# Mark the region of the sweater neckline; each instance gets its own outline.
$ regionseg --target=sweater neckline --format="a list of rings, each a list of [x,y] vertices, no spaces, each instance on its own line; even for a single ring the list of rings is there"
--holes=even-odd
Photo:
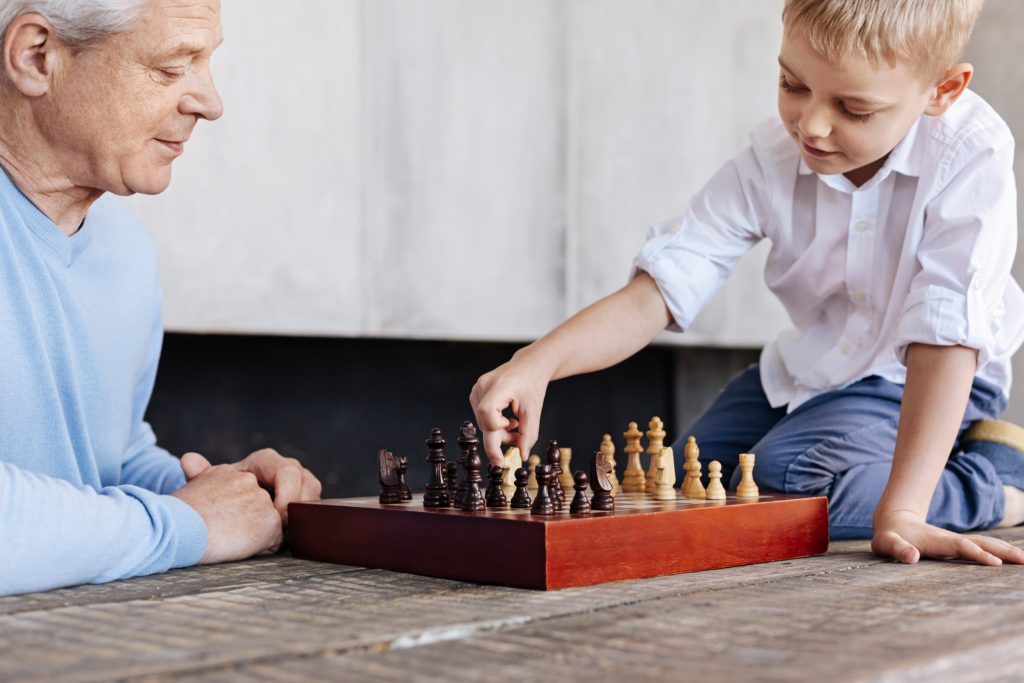
[[[73,235],[68,236],[27,197],[13,181],[6,169],[0,166],[0,186],[28,229],[53,252],[54,252],[64,266],[69,268],[86,249],[92,240],[93,230],[90,229],[88,212],[81,226]]]

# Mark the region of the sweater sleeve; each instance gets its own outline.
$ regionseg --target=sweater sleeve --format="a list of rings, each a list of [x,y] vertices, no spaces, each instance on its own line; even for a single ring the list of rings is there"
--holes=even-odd
[[[159,287],[155,287],[154,315],[150,324],[149,343],[144,367],[135,386],[132,408],[132,435],[122,461],[120,483],[135,485],[159,493],[170,493],[182,487],[186,483],[179,459],[158,446],[156,435],[144,418],[153,390],[162,347],[163,329],[160,305],[161,297]]]
[[[199,514],[181,500],[130,485],[104,487],[99,490],[24,470],[0,461],[0,535],[4,548],[4,559],[0,564],[0,594],[17,594],[82,583],[98,583],[192,565],[200,560],[206,548],[206,528]]]

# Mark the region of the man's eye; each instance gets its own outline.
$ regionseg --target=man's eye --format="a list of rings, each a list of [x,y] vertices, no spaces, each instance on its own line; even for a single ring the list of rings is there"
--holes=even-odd
[[[163,77],[167,79],[172,80],[184,75],[184,68],[180,67],[162,67],[157,69],[158,73]]]

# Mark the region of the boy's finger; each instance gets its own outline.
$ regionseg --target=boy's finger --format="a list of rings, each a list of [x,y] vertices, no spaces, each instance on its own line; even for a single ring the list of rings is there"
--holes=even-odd
[[[486,456],[489,462],[494,465],[501,465],[503,462],[502,445],[509,433],[502,429],[500,430],[485,430],[483,434],[484,447]]]
[[[901,563],[912,564],[916,563],[920,558],[920,551],[913,545],[894,532],[889,532],[879,537],[877,545],[877,553],[892,557]]]
[[[518,430],[516,442],[525,459],[530,452],[533,446],[536,442],[539,431],[539,426],[536,412],[529,406],[520,404],[518,414]]]
[[[1024,551],[1017,547],[1003,540],[985,536],[970,536],[971,539],[986,551],[1004,561],[1020,564],[1024,564]]]
[[[1003,563],[998,557],[988,552],[969,538],[960,536],[953,536],[951,547],[947,552],[947,556],[964,558],[985,565],[999,565]]]

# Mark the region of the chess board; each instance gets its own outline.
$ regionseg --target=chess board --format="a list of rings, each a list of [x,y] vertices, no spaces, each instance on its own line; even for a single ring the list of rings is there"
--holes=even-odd
[[[553,516],[534,515],[528,510],[490,508],[481,512],[464,512],[455,508],[424,508],[421,494],[401,504],[381,504],[376,497],[336,499],[289,505],[289,544],[294,557],[481,583],[548,590],[803,557],[824,553],[828,546],[827,498],[769,494],[743,500],[730,495],[724,502],[678,498],[674,501],[659,502],[644,494],[621,494],[615,497],[615,509],[571,516],[567,508]]]

